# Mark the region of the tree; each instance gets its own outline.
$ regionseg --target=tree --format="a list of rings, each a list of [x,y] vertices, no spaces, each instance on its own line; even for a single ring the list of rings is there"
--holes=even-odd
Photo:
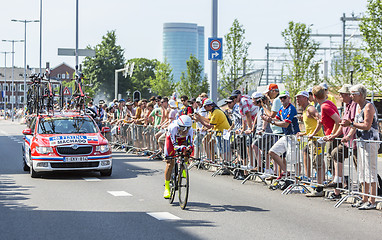
[[[207,92],[209,88],[209,85],[206,77],[202,75],[203,68],[202,67],[199,60],[194,56],[190,54],[190,58],[187,62],[187,74],[183,73],[182,71],[181,79],[178,85],[178,91],[180,95],[186,95],[191,98],[193,97],[197,97],[200,93],[205,92]]]
[[[382,67],[382,26],[381,22],[382,16],[382,0],[368,0],[367,10],[364,16],[361,20],[360,27],[364,40],[366,44],[366,50],[370,57],[371,61],[371,66],[364,67],[364,74],[368,74],[368,80],[366,80],[367,83],[372,84],[371,87],[375,88],[376,86],[377,91],[381,92]]]
[[[317,71],[317,67],[313,61],[313,59],[320,44],[316,42],[311,38],[311,29],[302,23],[295,23],[291,20],[288,27],[281,33],[284,38],[285,44],[289,51],[290,56],[292,60],[292,64],[286,64],[287,75],[283,76],[286,87],[290,93],[292,98],[301,90],[309,86],[313,81],[318,81],[311,77],[318,75],[313,73]]]
[[[238,19],[235,19],[230,29],[230,32],[224,36],[224,45],[223,52],[224,56],[223,60],[219,62],[220,70],[220,88],[218,91],[222,98],[226,97],[234,90],[239,88],[243,83],[243,78],[240,78],[242,75],[244,69],[244,65],[248,56],[248,49],[252,43],[248,42],[245,42],[245,30],[241,24],[239,23]]]
[[[141,92],[142,98],[150,98],[152,89],[150,83],[150,79],[154,79],[156,78],[155,74],[155,70],[158,64],[158,62],[156,59],[152,60],[144,58],[135,58],[126,61],[131,64],[134,63],[134,67],[132,77],[128,77],[127,81],[124,82],[123,88],[124,92],[128,91],[132,93],[137,90]]]
[[[367,69],[370,69],[371,65],[370,59],[366,57],[361,49],[354,48],[353,44],[349,43],[345,45],[345,49],[341,46],[338,54],[334,56],[331,66],[332,71],[331,78],[327,80],[330,85],[335,86],[337,90],[344,84],[351,84],[351,75],[350,66],[353,66],[353,84],[359,83],[363,83],[369,86],[368,79]]]
[[[165,61],[166,62],[158,62],[157,66],[155,70],[155,78],[150,78],[150,83],[152,92],[158,95],[165,96],[171,96],[173,92],[174,92],[177,85],[174,81],[172,71],[170,64]]]
[[[115,30],[111,31],[108,31],[106,35],[102,37],[102,42],[94,47],[87,46],[91,49],[95,50],[95,57],[85,57],[83,64],[84,68],[83,71],[85,78],[90,80],[84,80],[89,82],[93,85],[89,89],[97,94],[102,95],[107,98],[110,99],[114,98],[114,74],[116,69],[120,69],[124,67],[124,51],[120,45],[116,45],[116,37]],[[121,89],[124,79],[119,76],[119,89]]]

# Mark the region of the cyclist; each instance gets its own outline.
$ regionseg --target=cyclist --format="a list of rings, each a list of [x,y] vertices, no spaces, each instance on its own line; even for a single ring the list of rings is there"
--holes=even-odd
[[[173,167],[174,167],[175,161],[172,157],[175,156],[175,152],[181,152],[184,154],[192,152],[193,148],[192,143],[193,134],[193,130],[191,126],[192,124],[192,119],[187,115],[182,115],[175,121],[168,126],[168,130],[166,134],[165,147],[164,151],[167,163],[165,171],[165,185],[164,198],[168,199],[171,195],[170,188],[170,180]]]

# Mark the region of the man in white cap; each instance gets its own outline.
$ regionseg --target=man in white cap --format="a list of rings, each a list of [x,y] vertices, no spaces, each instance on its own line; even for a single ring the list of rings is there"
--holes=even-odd
[[[303,149],[303,157],[305,172],[308,178],[312,177],[311,176],[311,160],[309,156],[313,156],[315,160],[313,166],[317,171],[317,180],[318,184],[322,184],[324,179],[323,156],[320,152],[315,150],[324,147],[319,143],[318,143],[316,138],[312,137],[323,137],[324,135],[322,128],[319,122],[320,117],[318,112],[314,106],[310,105],[309,100],[309,93],[306,91],[300,91],[296,96],[297,103],[303,110],[303,121],[306,131],[297,133],[297,137],[307,136],[309,140],[314,140],[308,143]],[[307,197],[322,197],[324,194],[322,187],[317,187],[316,191],[306,194]],[[313,155],[313,153],[311,152],[318,153]]]

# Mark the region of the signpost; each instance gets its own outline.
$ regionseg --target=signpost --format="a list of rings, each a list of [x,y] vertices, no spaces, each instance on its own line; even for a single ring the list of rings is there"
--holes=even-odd
[[[209,47],[208,50],[208,60],[213,60],[217,61],[218,60],[222,60],[223,58],[222,44],[223,42],[222,38],[208,38]]]

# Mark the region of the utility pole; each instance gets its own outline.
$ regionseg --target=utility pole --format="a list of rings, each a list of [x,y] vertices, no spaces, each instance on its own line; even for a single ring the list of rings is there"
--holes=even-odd
[[[39,72],[41,76],[42,70],[41,68],[42,64],[42,0],[40,0],[40,21],[39,19],[40,25],[40,41],[39,58]]]
[[[11,116],[13,122],[14,120],[14,101],[15,103],[14,94],[14,62],[14,43],[17,42],[22,42],[25,40],[1,40],[4,42],[12,42],[12,84],[11,88],[12,92],[11,111]]]
[[[39,22],[39,20],[17,20],[13,19],[10,21],[16,22],[20,22],[24,23],[25,30],[24,35],[24,99],[23,103],[24,107],[25,110],[26,102],[26,51],[27,31],[27,27],[26,29],[27,23],[35,22]]]
[[[4,79],[5,83],[4,81],[5,85],[7,80],[6,78],[7,74],[6,73],[6,69],[7,65],[6,64],[6,59],[7,59],[6,57],[8,53],[13,53],[11,52],[0,52],[3,53],[5,55],[5,59],[4,72]],[[4,90],[3,89],[4,93],[4,98],[3,96],[4,100],[3,98],[4,102],[4,118],[5,120],[6,108],[6,100],[5,102],[6,91]]]
[[[212,60],[211,63],[211,71],[210,90],[210,98],[215,102],[217,102],[217,60]],[[212,0],[212,38],[217,38],[218,36],[218,0]]]
[[[343,13],[343,17],[340,18],[340,19],[343,23],[342,41],[343,47],[342,52],[343,50],[342,62],[343,60],[343,65],[344,73],[346,68],[345,63],[345,53],[346,35],[346,21],[359,21],[362,19],[358,17],[346,17],[345,13]]]
[[[267,52],[266,67],[266,84],[268,87],[269,83],[269,44],[268,42],[266,48]]]

